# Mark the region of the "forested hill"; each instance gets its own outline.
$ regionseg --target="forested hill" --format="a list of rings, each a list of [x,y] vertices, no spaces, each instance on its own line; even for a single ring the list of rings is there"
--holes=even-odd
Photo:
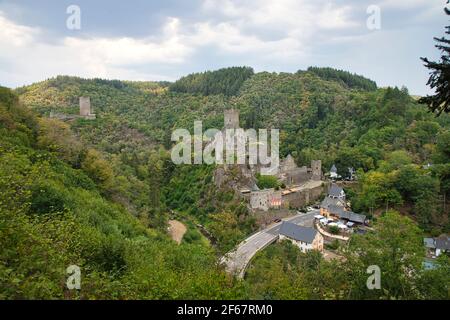
[[[252,68],[246,67],[232,67],[208,72],[191,74],[178,80],[170,86],[170,90],[174,92],[201,94],[206,95],[223,94],[227,96],[236,95],[244,81],[253,76],[254,72]]]
[[[0,88],[0,237],[3,249],[0,253],[0,298],[159,298],[163,299],[216,298],[292,298],[305,299],[348,298],[448,298],[448,259],[443,256],[439,269],[428,271],[422,268],[423,246],[421,237],[450,231],[448,216],[450,183],[450,121],[447,114],[437,118],[410,96],[405,88],[378,88],[369,80],[340,71],[312,69],[295,73],[255,73],[249,68],[234,68],[187,76],[174,83],[114,81],[61,76],[14,90]],[[326,261],[316,254],[306,255],[295,252],[292,246],[275,247],[257,258],[262,268],[249,270],[249,278],[240,283],[226,274],[217,263],[217,258],[256,230],[255,219],[232,190],[216,188],[213,179],[215,166],[175,166],[170,158],[171,134],[174,128],[192,128],[195,120],[202,120],[204,128],[223,128],[223,111],[230,108],[240,109],[242,128],[281,128],[281,155],[292,154],[299,165],[309,165],[312,159],[321,159],[326,172],[333,162],[344,177],[351,166],[358,170],[358,185],[346,191],[354,211],[365,214],[373,220],[376,232],[355,238],[344,261]],[[50,112],[77,114],[79,96],[89,96],[98,119],[92,120],[77,119],[65,122],[47,118]],[[74,263],[82,267],[86,285],[78,296],[64,287],[65,268]],[[366,292],[366,266],[377,263],[385,273],[387,290]],[[167,236],[167,223],[170,218],[182,220],[188,228],[179,247]],[[213,245],[198,231],[199,222],[213,234]],[[401,251],[396,261],[391,262],[393,250]],[[392,212],[384,214],[387,205]]]
[[[208,246],[200,243],[177,246],[164,232],[151,226],[148,216],[142,215],[136,217],[113,196],[116,191],[122,192],[125,198],[133,189],[123,183],[114,166],[110,164],[94,149],[84,147],[70,132],[69,127],[57,121],[40,118],[18,103],[18,97],[8,89],[0,87],[0,299],[222,299],[239,298],[239,287],[231,288],[233,280],[217,267],[215,255]],[[69,291],[65,285],[66,268],[75,264],[80,268],[82,277],[82,291]]]
[[[24,104],[41,113],[48,115],[50,111],[78,113],[78,96],[90,96],[94,110],[99,119],[79,127],[89,139],[114,153],[127,146],[127,141],[122,141],[114,132],[133,130],[134,144],[143,139],[169,147],[171,130],[178,127],[191,128],[194,120],[203,120],[204,127],[222,127],[223,110],[232,107],[241,110],[241,126],[246,127],[276,127],[282,130],[282,154],[292,153],[300,164],[306,164],[314,156],[322,159],[327,168],[334,162],[340,162],[340,153],[350,148],[356,156],[349,165],[367,170],[375,167],[377,161],[382,160],[385,152],[401,148],[410,153],[415,163],[424,163],[432,160],[430,152],[424,145],[433,145],[440,133],[448,128],[448,116],[436,118],[409,96],[407,90],[394,88],[376,89],[375,83],[360,76],[328,68],[312,68],[295,74],[262,72],[256,74],[249,68],[231,68],[206,73],[190,75],[172,84],[152,82],[126,82],[95,79],[91,80],[62,76],[15,90]],[[211,82],[218,83],[213,90],[209,90]],[[229,87],[233,87],[233,95],[229,96]],[[361,90],[365,86],[370,90]]]
[[[119,167],[127,172],[126,179],[131,185],[133,180],[146,181],[151,178],[139,168],[147,165],[150,158],[149,149],[156,150],[161,144],[167,151],[171,145],[170,136],[174,128],[193,128],[194,120],[202,120],[204,128],[221,128],[223,124],[223,110],[231,108],[239,109],[243,128],[278,128],[282,131],[280,145],[282,156],[292,154],[299,165],[308,165],[312,159],[321,159],[325,170],[335,163],[341,175],[347,176],[349,166],[361,171],[361,180],[366,188],[358,191],[353,200],[356,209],[367,214],[378,208],[385,208],[387,203],[404,208],[421,222],[424,228],[442,230],[448,228],[448,220],[442,212],[442,198],[449,189],[448,149],[450,121],[447,114],[437,118],[410,96],[406,88],[377,88],[374,81],[336,69],[312,67],[296,73],[254,73],[251,68],[237,67],[189,75],[172,84],[153,82],[126,82],[95,79],[91,80],[62,76],[15,90],[24,104],[42,114],[48,114],[51,110],[69,113],[78,113],[78,96],[89,96],[98,119],[90,122],[77,121],[71,126],[84,142],[100,150]],[[197,211],[203,201],[198,197],[205,192],[189,186],[185,193],[169,192],[161,195],[164,203],[174,208]],[[430,174],[419,168],[429,163],[435,164],[426,187],[421,181]],[[133,193],[139,206],[146,206],[149,200]],[[179,176],[177,182],[170,186],[182,190],[186,185]],[[169,181],[167,174],[163,174],[157,185]],[[405,188],[405,177],[412,189]],[[205,177],[200,173],[198,186]]]
[[[331,80],[340,81],[346,85],[350,88],[358,88],[364,90],[372,91],[377,89],[376,82],[362,76],[358,75],[342,70],[338,70],[331,68],[310,67],[306,70],[313,73],[326,80]]]

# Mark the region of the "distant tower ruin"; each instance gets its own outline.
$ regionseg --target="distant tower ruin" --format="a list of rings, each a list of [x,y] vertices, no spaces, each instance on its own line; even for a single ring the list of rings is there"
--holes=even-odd
[[[79,100],[80,112],[80,116],[89,116],[91,113],[90,97],[80,97]]]
[[[239,110],[231,109],[224,111],[224,128],[227,129],[235,129],[239,128]]]
[[[90,97],[80,97],[79,100],[80,112],[80,116],[85,118],[86,119],[95,119],[96,117],[96,115],[92,113],[90,99]]]
[[[317,181],[321,180],[322,176],[321,161],[322,160],[312,160],[311,163],[312,176],[311,179]]]

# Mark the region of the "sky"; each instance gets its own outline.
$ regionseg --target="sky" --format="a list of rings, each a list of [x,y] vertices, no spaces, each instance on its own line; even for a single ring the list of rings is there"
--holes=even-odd
[[[160,80],[172,81],[190,73],[232,66],[251,66],[257,71],[292,72],[312,66],[332,67],[363,75],[376,81],[379,86],[406,86],[412,94],[423,95],[432,93],[427,86],[428,72],[419,57],[440,58],[432,37],[441,37],[450,18],[442,12],[447,0],[191,0],[167,0],[163,1],[141,0],[116,1],[106,0],[0,0],[0,85],[15,88],[60,75],[127,80]],[[80,9],[80,16],[69,10],[73,5]],[[76,21],[80,21],[79,28],[73,28]]]

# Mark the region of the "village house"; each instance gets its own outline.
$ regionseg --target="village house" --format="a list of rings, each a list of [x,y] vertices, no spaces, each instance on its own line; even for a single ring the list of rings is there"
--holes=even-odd
[[[333,183],[329,189],[328,192],[328,197],[335,199],[338,199],[345,202],[346,196],[345,192],[342,187],[338,186],[338,185]]]
[[[349,167],[348,170],[349,174],[348,179],[349,181],[353,181],[357,180],[356,170],[352,167]]]
[[[424,244],[427,250],[428,255],[432,256],[433,257],[437,257],[443,253],[448,252],[450,252],[450,237],[445,235],[435,238],[424,238]]]
[[[327,218],[336,218],[340,220],[345,220],[348,226],[352,226],[355,224],[364,224],[366,220],[366,216],[364,215],[355,213],[345,209],[347,208],[346,201],[346,196],[344,190],[336,184],[332,184],[328,192],[327,198],[325,197],[320,206],[320,215]]]
[[[305,253],[311,250],[317,250],[321,252],[323,251],[323,246],[324,240],[322,235],[318,231],[313,228],[309,227],[300,226],[293,223],[284,221],[280,227],[279,240],[289,240],[295,245],[304,253]]]
[[[338,207],[345,208],[346,206],[346,196],[344,190],[336,184],[332,184],[328,191],[328,193],[321,203],[320,208],[320,214],[325,217],[329,215],[329,208],[335,206],[333,207]]]
[[[335,164],[333,164],[330,170],[330,171],[329,175],[331,179],[337,179],[341,177],[337,172],[337,168],[336,168]]]
[[[331,217],[337,218],[337,219],[346,221],[348,226],[353,226],[354,224],[358,224],[360,225],[364,224],[366,220],[366,216],[362,214],[358,214],[351,211],[346,211],[343,207],[337,206],[329,206],[328,210],[325,213],[324,217],[330,218]]]

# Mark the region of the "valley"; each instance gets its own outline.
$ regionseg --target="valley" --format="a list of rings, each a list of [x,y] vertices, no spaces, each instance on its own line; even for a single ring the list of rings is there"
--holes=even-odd
[[[424,270],[422,265],[425,254],[423,238],[450,233],[448,216],[450,121],[447,114],[436,117],[414,99],[405,88],[378,88],[372,80],[343,71],[327,68],[311,68],[293,73],[255,72],[249,67],[234,67],[185,76],[176,82],[137,82],[60,76],[13,90],[0,88],[0,199],[2,247],[18,250],[2,250],[0,273],[2,298],[148,299],[445,299],[449,261],[445,254],[435,259],[436,269]],[[171,160],[172,132],[178,128],[194,132],[194,121],[202,121],[204,130],[226,126],[228,110],[238,111],[236,127],[247,129],[280,129],[281,174],[271,176],[261,175],[250,166],[211,164],[176,164]],[[292,241],[280,238],[285,221],[301,227],[314,227],[314,216],[325,214],[322,207],[306,213],[307,206],[322,203],[335,181],[344,187],[348,209],[337,211],[327,207],[326,215],[342,225],[359,215],[367,217],[369,232],[352,234],[349,243],[320,242],[319,231],[304,241],[292,230]],[[70,293],[61,283],[63,269],[75,262],[81,267],[86,284],[80,292]],[[387,291],[366,291],[366,268],[375,263],[383,269]],[[89,97],[90,108],[79,114],[79,97]],[[318,248],[324,249],[344,259],[325,259]],[[415,270],[414,277],[404,277],[404,269]],[[392,249],[402,253],[391,263]],[[336,230],[323,224],[328,233]]]

